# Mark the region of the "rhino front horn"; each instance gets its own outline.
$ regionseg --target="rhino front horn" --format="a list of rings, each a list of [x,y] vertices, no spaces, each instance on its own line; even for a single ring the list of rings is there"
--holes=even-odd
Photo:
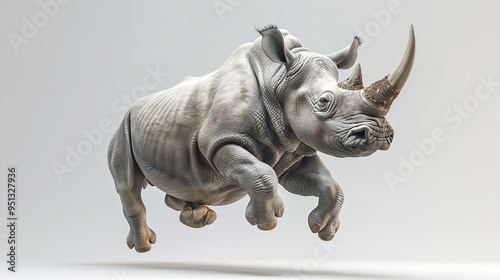
[[[391,74],[376,82],[364,89],[362,95],[365,102],[372,107],[380,111],[384,112],[388,111],[392,103],[402,89],[410,74],[414,62],[415,52],[415,38],[413,25],[410,26],[409,39],[405,53],[399,64]]]

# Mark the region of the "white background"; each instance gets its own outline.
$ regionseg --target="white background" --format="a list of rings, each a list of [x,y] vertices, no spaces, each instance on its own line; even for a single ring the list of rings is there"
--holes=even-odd
[[[280,264],[280,271],[316,271],[340,263],[383,263],[458,264],[488,263],[498,270],[500,258],[500,193],[499,166],[500,121],[499,18],[500,3],[493,1],[342,1],[250,1],[246,0],[166,1],[73,1],[66,2],[42,1],[4,1],[0,13],[0,139],[2,178],[6,181],[7,166],[18,166],[18,260],[20,276],[42,262],[108,264],[118,268],[99,271],[104,279],[117,279],[126,263],[154,263],[163,268],[169,265],[248,263]],[[286,29],[312,51],[327,54],[342,48],[358,34],[364,41],[357,60],[362,64],[365,86],[391,72],[398,62],[405,48],[410,24],[415,25],[417,53],[413,72],[387,118],[395,130],[395,139],[390,149],[365,158],[341,159],[321,155],[345,193],[345,203],[341,213],[342,226],[332,243],[324,243],[307,228],[307,216],[317,203],[315,198],[295,196],[280,190],[285,206],[285,214],[273,231],[263,232],[249,225],[243,216],[248,198],[231,205],[215,208],[219,217],[214,224],[202,229],[189,228],[178,222],[178,213],[163,205],[163,193],[151,186],[143,192],[150,227],[157,232],[157,242],[149,253],[140,254],[128,249],[124,241],[128,230],[106,161],[107,145],[123,114],[126,99],[135,100],[135,94],[151,71],[160,71],[155,88],[147,89],[147,94],[174,86],[185,76],[202,75],[217,69],[237,46],[257,39],[254,27],[272,23]],[[100,122],[111,122],[113,133],[104,128],[80,160],[68,163],[69,152],[90,143],[86,135],[100,129]],[[456,269],[441,271],[437,279],[466,279]],[[0,253],[7,252],[7,227],[0,227]],[[6,190],[4,186],[0,191],[0,211],[6,215]],[[437,129],[442,135],[438,141],[430,140]],[[69,168],[63,173],[54,171],[55,165]],[[399,177],[400,181],[387,181],[388,174]],[[12,277],[4,263],[0,271]],[[426,143],[427,153],[416,143]],[[483,80],[493,81],[486,87]],[[168,268],[160,273],[173,273]],[[138,271],[135,279],[143,279]]]

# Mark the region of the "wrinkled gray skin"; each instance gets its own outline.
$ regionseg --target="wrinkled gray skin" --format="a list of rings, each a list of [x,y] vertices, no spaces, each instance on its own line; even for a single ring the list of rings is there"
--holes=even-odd
[[[346,81],[338,83],[338,68],[346,69],[352,66],[356,58],[359,41],[356,37],[351,46],[328,56],[317,54],[303,48],[297,39],[284,30],[271,26],[258,30],[262,35],[253,43],[244,44],[235,51],[220,69],[204,76],[187,78],[172,88],[142,98],[129,109],[109,146],[108,161],[123,207],[124,214],[130,226],[127,245],[139,252],[147,252],[157,238],[146,222],[146,210],[141,198],[141,191],[148,183],[166,192],[165,204],[180,212],[180,220],[186,225],[197,228],[213,223],[217,215],[207,205],[223,205],[235,202],[249,194],[250,199],[246,211],[246,217],[249,223],[263,230],[272,230],[277,224],[277,218],[283,215],[284,205],[276,190],[280,186],[295,194],[319,197],[318,206],[309,214],[309,228],[323,240],[331,240],[339,226],[338,215],[344,199],[342,191],[316,153],[318,151],[338,157],[368,156],[377,150],[389,149],[394,133],[384,117],[390,105],[406,80],[413,61],[414,45],[408,47],[402,62],[389,78],[380,82],[389,90],[376,85],[363,89],[359,64]]]

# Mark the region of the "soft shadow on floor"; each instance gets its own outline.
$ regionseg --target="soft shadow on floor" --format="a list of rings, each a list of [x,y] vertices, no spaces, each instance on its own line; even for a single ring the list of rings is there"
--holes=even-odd
[[[118,262],[114,263],[90,263],[72,264],[80,266],[127,268],[134,269],[181,271],[194,272],[192,271],[204,272],[258,276],[282,276],[286,279],[287,277],[295,279],[299,279],[303,276],[334,276],[346,278],[367,279],[415,279],[406,275],[388,274],[376,272],[365,272],[345,271],[321,268],[304,270],[296,269],[289,265],[274,266],[266,265],[221,264],[169,262],[162,263],[158,262],[152,263],[133,263],[125,262],[121,263]]]

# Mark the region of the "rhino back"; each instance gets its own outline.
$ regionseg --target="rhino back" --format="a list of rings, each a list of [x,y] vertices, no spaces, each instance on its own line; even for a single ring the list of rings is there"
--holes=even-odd
[[[262,110],[258,84],[245,54],[246,48],[243,46],[235,52],[221,68],[214,72],[204,76],[187,79],[170,89],[146,97],[140,100],[130,109],[133,152],[137,162],[148,180],[161,189],[181,199],[202,201],[203,197],[214,197],[215,204],[230,203],[209,193],[213,192],[221,195],[236,192],[232,199],[244,195],[240,186],[231,186],[224,182],[211,163],[215,145],[229,142],[244,145],[255,142],[246,132],[253,115]],[[202,188],[204,192],[198,192]]]

